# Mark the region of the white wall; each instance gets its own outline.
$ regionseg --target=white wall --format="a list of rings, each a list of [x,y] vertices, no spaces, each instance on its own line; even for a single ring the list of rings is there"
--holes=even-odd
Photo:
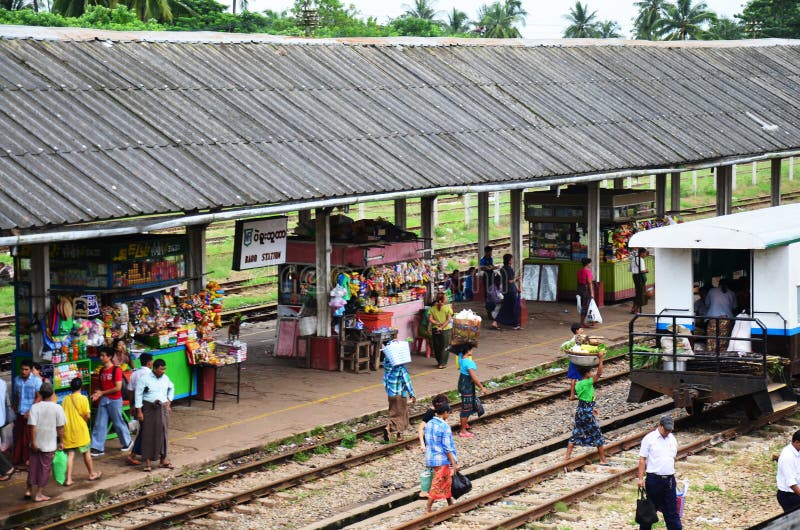
[[[655,313],[657,313],[667,308],[673,310],[664,312],[674,314],[692,314],[694,301],[693,290],[692,251],[688,249],[656,248],[654,252],[656,265],[655,269],[656,301]],[[693,327],[693,320],[687,320],[679,323]],[[663,324],[664,326],[669,325],[671,321]],[[681,309],[686,311],[675,311]]]
[[[800,243],[763,250],[755,250],[753,261],[753,291],[752,298],[755,317],[759,319],[770,329],[783,329],[783,321],[777,316],[765,315],[757,312],[762,311],[772,311],[781,313],[787,320],[787,328],[791,330],[798,326],[797,301],[797,287],[800,283]]]

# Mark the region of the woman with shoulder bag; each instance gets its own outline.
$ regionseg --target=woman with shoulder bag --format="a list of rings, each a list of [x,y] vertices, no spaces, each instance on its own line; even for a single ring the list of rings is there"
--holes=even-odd
[[[450,344],[454,313],[451,305],[447,303],[445,292],[438,292],[435,298],[435,301],[429,312],[429,322],[431,329],[431,338],[432,346],[436,360],[438,364],[437,368],[442,369],[446,368],[449,357],[449,353],[448,348]]]

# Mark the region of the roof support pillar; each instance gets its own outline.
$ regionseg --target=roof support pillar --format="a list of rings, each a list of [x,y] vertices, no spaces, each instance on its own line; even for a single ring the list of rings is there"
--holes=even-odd
[[[779,206],[781,203],[781,179],[782,159],[771,159],[771,206]]]
[[[613,189],[624,189],[625,185],[625,178],[615,178],[617,179],[613,179]]]
[[[666,174],[660,174],[655,176],[655,191],[656,201],[655,199],[656,216],[663,217],[666,212]]]
[[[478,253],[479,257],[483,257],[483,250],[489,243],[489,224],[488,220],[489,214],[489,197],[488,192],[478,192],[478,228],[477,232],[478,236]]]
[[[717,216],[731,214],[732,206],[732,177],[733,173],[730,164],[716,167],[716,184],[717,196],[716,195]]]
[[[208,224],[187,226],[186,233],[188,241],[187,272],[187,289],[189,293],[196,293],[204,289],[207,282],[206,265],[206,232]]]
[[[522,268],[522,200],[523,191],[517,189],[510,191],[510,225],[511,247],[511,253],[513,257],[512,265],[517,275],[521,276]]]
[[[672,212],[679,213],[681,210],[681,172],[672,172],[671,175],[671,199],[670,203]]]
[[[434,213],[436,198],[435,196],[421,197],[420,204],[421,226],[421,235],[423,239],[423,257],[431,260],[434,256],[434,228],[435,224],[434,217]],[[433,277],[427,285],[426,303],[432,301],[436,283]]]
[[[406,231],[407,223],[407,200],[404,198],[400,199],[394,199],[394,217],[395,225],[401,229]]]
[[[592,260],[591,268],[594,279],[599,280],[600,265],[599,262],[600,220],[600,190],[598,181],[592,181],[587,184],[587,224],[588,246],[588,257]]]
[[[298,221],[301,225],[310,223],[311,219],[311,211],[309,210],[302,210],[298,211]]]
[[[331,266],[330,261],[332,248],[331,243],[331,235],[330,220],[331,208],[317,208],[315,211],[316,245],[316,289],[317,323],[316,335],[320,337],[331,337],[331,313],[328,301],[330,286]]]
[[[50,308],[50,300],[49,291],[50,287],[49,258],[49,244],[31,245],[31,311],[35,318],[44,319],[47,312]],[[41,361],[41,354],[43,346],[43,337],[41,332],[31,334],[32,339],[31,348],[33,360],[38,362]],[[18,270],[15,274],[22,274]]]

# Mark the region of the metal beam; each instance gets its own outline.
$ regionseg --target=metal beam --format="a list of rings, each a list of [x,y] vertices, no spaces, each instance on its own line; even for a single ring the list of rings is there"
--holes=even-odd
[[[732,210],[732,168],[729,164],[717,167],[716,176],[716,183],[717,193],[716,198],[717,212],[717,216],[730,214]]]
[[[599,182],[592,182],[587,185],[587,224],[588,246],[588,256],[592,262],[591,267],[594,279],[599,281],[600,266],[599,259],[600,223],[600,197]]]
[[[781,203],[781,179],[782,159],[771,159],[771,206],[779,206]]]
[[[187,227],[186,232],[188,243],[188,251],[186,268],[188,280],[187,283],[187,289],[189,293],[197,293],[205,288],[207,278],[206,255],[206,231],[208,225],[204,224],[202,225],[194,225]]]
[[[331,247],[330,208],[317,208],[315,212],[316,242],[316,254],[315,258],[316,274],[317,337],[331,337],[331,313],[329,303],[329,299],[331,268],[330,261],[332,246]]]
[[[673,172],[671,175],[671,193],[670,208],[672,212],[679,213],[681,210],[681,172]]]
[[[656,175],[655,189],[656,201],[655,208],[656,206],[656,215],[660,217],[664,216],[666,212],[666,174]]]
[[[478,258],[482,257],[484,247],[488,245],[489,239],[489,199],[488,192],[478,193],[478,235]]]

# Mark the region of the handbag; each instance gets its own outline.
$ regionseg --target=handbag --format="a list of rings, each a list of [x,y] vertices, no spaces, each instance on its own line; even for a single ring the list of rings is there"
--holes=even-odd
[[[639,487],[638,492],[638,496],[636,510],[635,521],[641,525],[652,525],[659,521],[654,504],[647,498],[646,489]]]
[[[457,499],[470,491],[472,487],[471,482],[467,477],[460,472],[456,472],[453,476],[452,481],[451,494],[454,499]]]

